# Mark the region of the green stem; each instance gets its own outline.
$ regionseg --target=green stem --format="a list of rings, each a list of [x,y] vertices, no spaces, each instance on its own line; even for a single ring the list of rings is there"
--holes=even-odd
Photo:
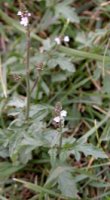
[[[57,149],[57,157],[59,160],[60,157],[62,145],[63,134],[62,133],[62,123],[60,123],[60,127],[59,134],[60,134],[59,145]]]
[[[30,70],[29,66],[30,64],[30,59],[29,61],[30,57],[30,35],[29,24],[27,27],[27,42],[26,47],[27,51],[26,62],[26,76],[27,90],[27,102],[26,115],[26,119],[27,121],[29,117],[30,103],[30,81],[29,80],[30,76],[29,78]]]
[[[60,36],[63,36],[69,24],[69,19],[67,19],[66,23],[65,23],[63,28],[60,34]]]
[[[39,79],[39,77],[37,77],[31,89],[30,93],[32,94],[33,91],[35,87],[38,83]]]

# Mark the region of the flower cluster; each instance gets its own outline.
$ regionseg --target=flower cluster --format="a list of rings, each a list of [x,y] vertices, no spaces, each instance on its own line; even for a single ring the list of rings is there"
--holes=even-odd
[[[64,123],[66,115],[67,115],[67,111],[63,110],[62,111],[62,106],[61,102],[57,102],[54,108],[53,117],[54,115],[52,123],[56,129],[57,128],[64,127]]]
[[[59,116],[56,116],[53,120],[58,123],[60,122],[64,122],[64,120],[67,115],[67,111],[63,110],[59,113]]]
[[[29,18],[31,15],[31,13],[27,12],[28,11],[24,12],[18,11],[17,15],[21,17],[21,19],[20,24],[26,27],[27,25],[28,27],[29,22]]]
[[[67,42],[71,41],[70,40],[69,36],[64,36],[63,41],[61,37],[57,37],[54,39],[58,46],[59,45],[60,45],[62,41]]]

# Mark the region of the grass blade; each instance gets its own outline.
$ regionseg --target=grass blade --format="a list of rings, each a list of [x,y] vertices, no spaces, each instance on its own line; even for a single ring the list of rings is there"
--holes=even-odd
[[[6,80],[6,73],[3,73],[3,70],[1,62],[1,57],[0,59],[0,79],[3,91],[5,97],[7,98],[7,93]]]
[[[37,185],[32,183],[21,180],[14,178],[13,180],[18,182],[24,184],[25,188],[26,186],[27,188],[32,190],[38,193],[46,193],[55,197],[65,198],[65,197],[53,191],[43,187]]]
[[[61,52],[66,53],[66,55],[70,56],[74,57],[72,56],[81,57],[85,59],[95,60],[103,62],[103,58],[104,56],[104,61],[105,63],[109,63],[110,61],[110,57],[109,56],[105,56],[93,53],[85,52],[86,51],[77,50],[70,48],[62,46],[60,46],[59,49]]]

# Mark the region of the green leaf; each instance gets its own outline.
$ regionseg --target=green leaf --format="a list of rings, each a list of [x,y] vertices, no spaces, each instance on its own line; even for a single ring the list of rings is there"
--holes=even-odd
[[[16,95],[12,97],[10,101],[9,101],[7,105],[11,107],[13,107],[13,106],[17,108],[21,108],[25,107],[26,103],[24,99],[17,95]]]
[[[14,173],[24,167],[22,166],[24,165],[18,165],[16,166],[9,162],[0,162],[0,180],[4,179],[3,180],[5,179],[3,178],[7,178]]]
[[[71,167],[65,166],[59,166],[51,171],[49,176],[45,184],[46,185],[52,184],[52,182],[57,181],[59,176],[60,176],[60,173],[61,175],[64,171],[64,173],[68,171],[71,171],[73,169]]]
[[[97,188],[103,188],[110,187],[110,183],[105,182],[104,183],[101,179],[100,182],[96,181],[93,181],[89,183],[89,185]]]
[[[0,195],[0,199],[3,200],[8,200],[8,199]]]
[[[52,79],[53,84],[54,83],[59,82],[66,81],[68,77],[72,76],[72,73],[66,71],[65,73],[64,71],[62,72],[60,74],[60,72],[56,74],[57,73],[54,74],[53,72]]]
[[[48,86],[45,81],[42,80],[41,85],[42,88],[46,95],[49,96],[50,90]]]
[[[82,143],[84,142],[80,140],[80,139],[76,141],[74,139],[73,142],[71,138],[68,138],[70,139],[70,143],[68,139],[64,139],[63,140],[63,147],[61,152],[61,156],[60,156],[62,161],[64,162],[68,157],[71,154],[75,155],[76,160],[78,160],[79,162],[80,158],[80,153],[83,152],[85,156],[89,156],[90,155],[97,159],[98,158],[108,158],[108,157],[105,152],[101,149],[97,147],[94,146],[94,145],[87,143]]]
[[[72,64],[71,59],[66,57],[62,54],[55,54],[57,55],[53,55],[52,59],[49,60],[48,63],[49,68],[55,68],[58,64],[59,66],[62,70],[67,70],[69,72],[75,72],[75,67],[73,63]]]
[[[75,67],[73,63],[71,62],[69,58],[63,57],[59,57],[57,60],[57,64],[59,65],[62,70],[66,70],[70,72],[75,72]]]
[[[45,130],[42,134],[42,141],[44,141],[44,145],[48,146],[49,147],[53,147],[57,144],[59,143],[59,136],[60,138],[58,131],[56,130],[50,130],[49,129]]]
[[[49,26],[55,23],[56,23],[56,19],[53,15],[52,11],[49,9],[47,9],[44,14],[42,18],[43,19],[41,19],[39,24],[37,24],[37,30],[42,31],[48,29]],[[50,6],[49,4],[48,6]]]
[[[47,116],[49,108],[48,110],[48,107],[45,105],[38,104],[36,105],[32,105],[30,108],[30,117],[35,119],[35,118],[40,121],[41,120],[45,118]]]
[[[103,91],[106,93],[110,93],[110,75],[106,74],[103,79]]]
[[[99,149],[98,147],[94,146],[91,144],[80,144],[77,146],[77,150],[84,153],[85,156],[91,155],[95,158],[97,159],[98,158],[108,158],[108,157],[103,150]]]
[[[70,172],[63,172],[59,175],[58,180],[58,186],[64,196],[65,195],[66,197],[75,198],[79,196],[77,195],[78,191],[76,185],[74,181],[74,179],[71,174]]]
[[[57,4],[55,9],[56,13],[56,16],[60,16],[60,15],[64,17],[65,19],[69,19],[71,22],[75,23],[79,23],[79,18],[76,13],[74,8],[70,7],[70,6],[63,3],[63,2],[58,4]]]

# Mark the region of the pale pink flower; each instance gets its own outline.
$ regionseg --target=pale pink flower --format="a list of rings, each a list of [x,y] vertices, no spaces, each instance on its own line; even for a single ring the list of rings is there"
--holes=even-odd
[[[61,121],[65,122],[64,121],[64,119],[67,115],[67,111],[63,110],[60,112],[60,115],[55,117],[53,120],[58,123]]]
[[[57,37],[54,39],[58,46],[59,45],[61,44],[61,41],[59,37]]]
[[[25,12],[19,11],[18,11],[17,15],[20,16],[21,20],[20,19],[20,24],[26,27],[27,25],[28,27],[29,22],[29,18],[31,15],[32,14],[26,11]]]
[[[29,17],[22,17],[20,23],[21,25],[26,26],[27,26],[29,21],[28,18]]]
[[[21,16],[23,13],[20,11],[18,11],[17,15]]]
[[[64,38],[64,42],[69,42],[70,40],[69,36],[65,36]]]

